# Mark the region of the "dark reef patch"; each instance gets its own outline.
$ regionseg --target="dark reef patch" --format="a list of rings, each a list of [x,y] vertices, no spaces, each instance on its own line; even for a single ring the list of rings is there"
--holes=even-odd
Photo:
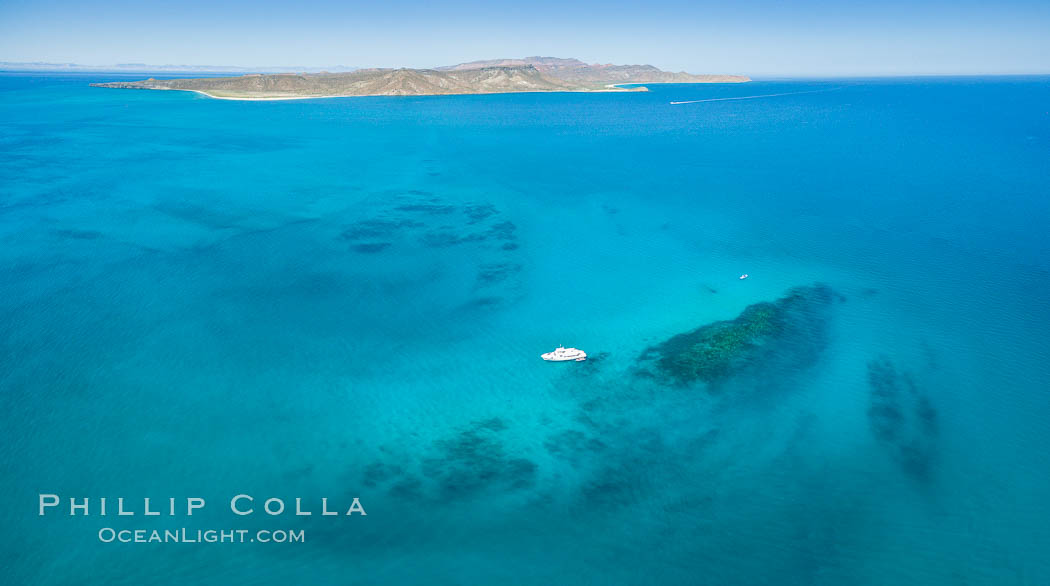
[[[521,271],[521,265],[514,263],[488,263],[480,265],[477,277],[477,287],[483,287],[499,283],[516,274]]]
[[[406,204],[398,206],[395,209],[402,212],[409,212],[422,213],[430,215],[447,215],[455,212],[457,208],[454,205],[426,203],[418,203],[416,204]]]
[[[786,296],[774,302],[762,302],[747,307],[736,319],[716,322],[673,337],[644,351],[639,358],[639,374],[647,373],[679,385],[703,382],[713,387],[742,372],[760,372],[774,366],[789,366],[796,368],[812,364],[827,343],[827,307],[835,300],[831,287],[818,284],[813,286],[792,288]]]
[[[375,217],[363,219],[346,227],[341,234],[342,239],[353,241],[375,239],[388,240],[398,236],[413,236],[423,245],[430,248],[442,248],[471,243],[481,243],[490,239],[504,241],[514,241],[516,228],[512,221],[500,220],[500,212],[494,205],[487,203],[473,203],[461,205],[446,202],[429,192],[411,189],[407,194],[414,197],[398,197],[399,201]],[[441,225],[427,230],[426,217],[443,219]],[[461,224],[449,223],[458,212],[463,219]],[[505,250],[514,250],[517,246],[501,248]],[[189,210],[179,210],[184,213]]]
[[[503,297],[495,296],[484,296],[471,299],[463,305],[463,309],[489,309],[503,306],[506,301]]]
[[[483,234],[475,233],[461,234],[446,228],[436,231],[428,232],[422,235],[419,239],[420,243],[429,248],[444,248],[469,243],[474,243],[483,241],[487,237]]]
[[[600,351],[600,352],[589,354],[586,362],[593,365],[600,365],[604,360],[609,359],[610,353],[606,351]]]
[[[414,477],[407,477],[392,484],[388,492],[389,495],[397,499],[412,500],[417,500],[424,497],[422,480]]]
[[[610,353],[606,351],[601,351],[588,354],[587,360],[578,364],[574,364],[575,368],[569,369],[568,374],[576,378],[589,378],[598,373],[610,356]]]
[[[447,308],[452,309],[481,309],[494,310],[522,296],[521,268],[515,224],[507,219],[493,203],[476,201],[463,203],[421,190],[378,194],[370,213],[338,228],[338,238],[349,244],[349,251],[364,254],[378,254],[394,246],[400,253],[409,257],[424,250],[434,258],[436,268],[444,267],[445,256],[463,252],[469,256],[454,259],[457,266],[462,266],[462,258],[470,258],[476,274],[473,290],[460,288],[464,295],[462,299]],[[449,284],[458,287],[461,283]]]
[[[362,483],[367,487],[371,488],[395,478],[401,475],[403,471],[400,466],[386,464],[378,461],[370,464],[366,467],[363,473]]]
[[[579,430],[569,429],[550,436],[544,443],[545,448],[553,457],[565,460],[574,465],[578,465],[582,461],[589,458],[593,455],[607,450],[608,446],[603,442]]]
[[[581,484],[580,499],[588,507],[596,506],[600,508],[622,508],[642,500],[659,481],[657,477],[674,467],[676,456],[657,431],[652,429],[620,430],[620,439],[628,448],[618,450],[606,457],[599,459],[602,463]],[[589,446],[583,446],[588,450],[594,449]]]
[[[888,358],[881,358],[868,363],[868,379],[870,394],[868,417],[872,432],[876,439],[888,449],[905,472],[916,479],[926,481],[931,475],[935,452],[935,441],[938,431],[938,414],[927,396],[921,392],[909,374],[899,372]]]
[[[443,498],[455,498],[468,497],[485,489],[514,490],[531,486],[535,481],[537,465],[528,459],[512,456],[507,452],[501,437],[507,426],[501,419],[492,418],[473,422],[469,427],[451,438],[435,441],[436,456],[424,459],[421,464],[422,475],[435,483],[438,494]]]
[[[214,206],[206,206],[184,201],[165,200],[153,204],[152,208],[158,212],[179,220],[217,230],[238,228],[240,222],[245,218],[228,212],[224,212]]]
[[[514,240],[516,237],[516,225],[509,221],[505,221],[494,225],[490,228],[488,235],[499,240]]]
[[[423,223],[417,221],[405,219],[394,220],[384,219],[370,219],[357,222],[351,225],[340,234],[342,238],[348,240],[354,240],[378,238],[390,238],[402,230],[423,227]]]
[[[506,448],[503,436],[508,427],[500,417],[475,421],[449,438],[435,440],[418,463],[406,462],[399,466],[377,461],[365,467],[362,483],[368,487],[386,486],[390,495],[399,498],[432,498],[444,501],[469,498],[487,491],[509,492],[531,487],[536,483],[537,465],[531,460],[511,454]]]
[[[464,212],[468,219],[468,223],[473,224],[483,221],[497,214],[498,210],[492,204],[471,204],[464,207]]]

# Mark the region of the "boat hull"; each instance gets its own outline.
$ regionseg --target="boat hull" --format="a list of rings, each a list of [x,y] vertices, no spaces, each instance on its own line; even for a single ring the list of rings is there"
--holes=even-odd
[[[550,353],[541,355],[541,358],[546,361],[553,361],[557,362],[566,361],[583,361],[587,359],[585,354],[579,356],[563,357],[555,356]]]

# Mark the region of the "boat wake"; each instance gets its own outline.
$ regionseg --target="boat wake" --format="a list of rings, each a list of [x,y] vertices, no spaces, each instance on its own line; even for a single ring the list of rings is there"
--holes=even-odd
[[[713,98],[697,100],[683,101],[672,101],[668,103],[671,105],[677,105],[698,103],[707,102],[745,100],[793,95],[815,93],[822,93],[841,89],[841,87],[825,89],[770,94],[736,97]]]

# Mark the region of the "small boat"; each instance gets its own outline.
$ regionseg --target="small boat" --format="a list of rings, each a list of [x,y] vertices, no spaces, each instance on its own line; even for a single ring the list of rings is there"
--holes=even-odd
[[[741,280],[747,279],[750,276],[747,274],[743,274],[738,278]]]
[[[587,356],[584,351],[574,348],[567,348],[558,346],[554,351],[542,354],[541,358],[546,361],[585,361]]]

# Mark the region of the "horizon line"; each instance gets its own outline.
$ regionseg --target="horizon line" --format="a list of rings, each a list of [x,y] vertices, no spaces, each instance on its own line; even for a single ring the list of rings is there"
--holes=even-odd
[[[740,75],[750,77],[752,81],[767,81],[809,79],[818,80],[827,79],[844,80],[926,78],[936,77],[941,78],[1014,77],[1037,77],[1050,76],[1050,70],[1046,71],[1016,72],[977,72],[865,73],[801,73],[739,74],[695,74],[699,75]],[[352,73],[357,70],[372,69],[433,69],[429,68],[361,67],[336,71],[320,67],[296,69],[290,68],[284,71],[244,68],[224,70],[219,66],[211,70],[137,69],[107,69],[103,68],[84,70],[48,68],[29,68],[7,69],[0,61],[0,73],[56,73],[107,74],[191,74],[195,73],[226,74],[233,76],[256,75],[293,75],[297,73],[315,74],[324,73]],[[315,71],[305,71],[310,68]]]
[[[235,65],[119,63],[101,65],[71,62],[11,61],[0,60],[0,72],[36,72],[41,73],[56,72],[111,73],[194,73],[198,72],[244,74],[319,73],[323,72],[344,73],[364,69],[433,69],[446,66],[438,65],[427,67],[391,67],[336,64],[323,66],[311,65],[271,65],[249,66]],[[1050,75],[1050,69],[1041,71],[1036,70],[1022,71],[930,72],[859,72],[837,73],[805,72],[708,73],[693,73],[697,75],[742,75],[770,79],[802,78],[825,79],[844,79],[926,77],[980,77],[1035,76]]]

